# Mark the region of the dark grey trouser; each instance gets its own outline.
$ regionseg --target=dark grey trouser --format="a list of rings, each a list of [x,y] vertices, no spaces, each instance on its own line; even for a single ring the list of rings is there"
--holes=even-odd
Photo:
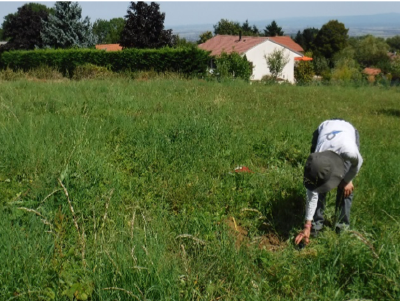
[[[350,194],[349,196],[345,198],[343,190],[337,187],[336,200],[336,212],[337,218],[335,228],[342,228],[350,224],[350,212],[353,198],[354,194]],[[326,197],[327,193],[318,193],[318,199],[316,211],[313,218],[312,227],[315,231],[319,231],[323,228],[324,222],[324,211],[326,207]],[[355,130],[356,140],[356,144],[360,150],[359,134],[357,130]],[[345,162],[345,175],[351,167],[351,162]]]
[[[346,225],[350,225],[350,212],[353,198],[354,194],[350,194],[348,197],[344,198],[344,194],[343,189],[337,188],[336,199],[336,211],[337,219],[335,227],[342,228]],[[313,218],[312,227],[314,230],[319,231],[323,228],[324,224],[324,211],[326,207],[326,197],[327,193],[320,193],[318,196],[318,201],[316,211]]]

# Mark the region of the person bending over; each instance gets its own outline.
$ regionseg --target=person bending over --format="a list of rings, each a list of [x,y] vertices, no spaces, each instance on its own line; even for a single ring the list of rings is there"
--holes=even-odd
[[[341,119],[331,119],[321,123],[318,128],[313,134],[311,153],[307,159],[304,169],[304,175],[303,182],[307,192],[306,212],[304,229],[296,236],[295,241],[297,246],[302,240],[306,246],[309,242],[310,233],[313,237],[317,237],[319,232],[323,227],[327,192],[337,187],[336,202],[336,211],[338,215],[335,227],[337,233],[350,225],[350,213],[353,197],[354,186],[352,181],[359,171],[363,162],[362,156],[359,151],[360,146],[359,141],[359,134],[357,130],[353,125],[346,121]]]

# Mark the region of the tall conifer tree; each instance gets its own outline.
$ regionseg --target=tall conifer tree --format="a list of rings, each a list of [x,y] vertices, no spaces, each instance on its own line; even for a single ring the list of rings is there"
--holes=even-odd
[[[90,47],[96,44],[96,39],[92,32],[92,26],[89,17],[82,19],[81,14],[82,10],[78,3],[79,2],[63,2],[59,1],[55,3],[55,10],[54,15],[50,15],[47,21],[43,21],[43,28],[41,35],[44,43],[47,47],[58,48],[69,48],[74,47],[83,48]]]

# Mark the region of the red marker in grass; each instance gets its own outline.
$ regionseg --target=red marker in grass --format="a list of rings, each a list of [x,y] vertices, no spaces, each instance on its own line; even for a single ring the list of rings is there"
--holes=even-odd
[[[239,166],[237,167],[236,167],[234,171],[237,173],[255,173],[248,168],[249,167],[243,166]]]

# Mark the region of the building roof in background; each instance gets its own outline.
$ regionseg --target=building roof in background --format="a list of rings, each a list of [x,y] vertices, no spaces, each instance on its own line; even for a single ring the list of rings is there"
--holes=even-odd
[[[368,68],[368,67],[364,69],[363,72],[364,73],[368,75],[377,75],[381,73],[381,69],[377,68]]]
[[[100,45],[95,45],[96,49],[110,51],[117,51],[122,50],[122,47],[118,44],[98,44]]]
[[[304,51],[300,45],[296,43],[288,36],[264,37],[244,36],[240,37],[237,35],[217,35],[198,46],[204,50],[211,51],[211,55],[219,55],[223,52],[227,53],[236,52],[240,54],[247,52],[250,49],[268,40],[272,41],[285,47],[293,51],[298,52]]]
[[[277,36],[273,37],[269,37],[267,38],[296,52],[303,52],[304,50],[301,46],[294,41],[290,36]]]

